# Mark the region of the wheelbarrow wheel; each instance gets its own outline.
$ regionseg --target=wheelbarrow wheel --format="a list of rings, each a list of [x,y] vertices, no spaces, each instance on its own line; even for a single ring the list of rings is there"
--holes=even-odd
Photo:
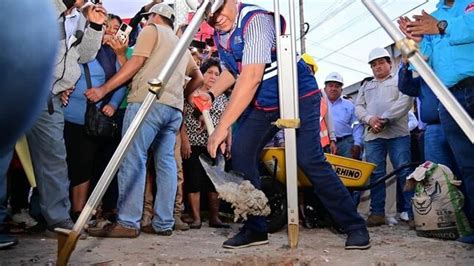
[[[261,176],[261,186],[262,190],[268,199],[271,212],[266,218],[267,220],[267,225],[269,233],[273,233],[279,231],[287,222],[287,209],[286,188],[285,186],[273,178],[269,176]]]

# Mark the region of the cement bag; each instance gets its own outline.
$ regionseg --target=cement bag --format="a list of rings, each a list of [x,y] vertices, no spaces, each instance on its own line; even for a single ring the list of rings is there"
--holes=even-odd
[[[412,199],[412,206],[417,235],[419,236],[453,240],[461,236],[473,234],[463,210],[464,197],[457,187],[461,184],[461,181],[455,179],[454,175],[448,167],[428,161],[416,168],[414,172],[407,177],[407,181],[412,185],[415,185],[415,193]]]

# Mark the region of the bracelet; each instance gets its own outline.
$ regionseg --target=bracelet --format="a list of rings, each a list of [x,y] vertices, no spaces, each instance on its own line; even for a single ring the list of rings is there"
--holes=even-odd
[[[210,97],[212,102],[214,102],[215,98],[215,96],[210,90],[208,91],[207,92]]]
[[[101,31],[103,28],[104,27],[100,24],[94,23],[95,22],[90,22],[89,24],[90,28],[91,28],[97,31]]]

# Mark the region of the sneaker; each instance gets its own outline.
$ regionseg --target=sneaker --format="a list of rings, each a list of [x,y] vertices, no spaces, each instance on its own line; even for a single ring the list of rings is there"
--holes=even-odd
[[[46,233],[45,231],[45,236],[48,237],[56,237],[56,234],[59,233],[68,234],[70,230],[72,230],[75,224],[72,220],[73,219],[67,219],[63,221],[55,224],[51,226],[48,226]],[[87,238],[87,234],[83,231],[85,230],[83,228],[80,233],[79,239],[83,240]]]
[[[369,215],[368,219],[366,221],[366,225],[369,227],[373,227],[380,226],[385,224],[385,216],[383,215]]]
[[[458,242],[462,242],[462,243],[474,245],[474,234],[472,234],[470,235],[461,237],[457,239]]]
[[[268,244],[269,243],[268,238],[268,234],[266,233],[260,233],[249,231],[251,230],[242,229],[240,232],[233,237],[224,242],[223,245],[224,248],[235,249],[248,247],[253,246]]]
[[[55,224],[48,226],[48,230],[54,232],[56,228],[61,229],[63,229],[72,230],[74,226],[74,222],[70,219],[67,219]]]
[[[400,217],[399,217],[401,221],[407,222],[409,221],[409,217],[407,212],[402,212],[401,214],[400,212]]]
[[[13,221],[19,224],[24,224],[26,228],[30,228],[34,226],[38,223],[35,219],[32,218],[26,209],[21,209],[21,211],[20,212],[15,214],[11,217]]]
[[[167,229],[160,231],[156,231],[151,224],[141,227],[141,232],[147,233],[150,234],[155,234],[165,236],[171,236],[172,234],[172,229]]]
[[[190,226],[186,223],[182,221],[180,216],[174,216],[175,223],[174,224],[173,229],[175,230],[186,231],[190,229]]]
[[[9,248],[14,246],[18,244],[18,240],[13,236],[5,234],[0,234],[0,250]]]
[[[107,225],[102,228],[90,228],[89,227],[88,232],[90,236],[99,237],[124,238],[136,238],[140,234],[140,230],[133,228],[129,228],[122,225],[118,223],[113,223]]]
[[[394,217],[386,217],[386,222],[389,226],[393,226],[397,224],[398,224],[397,218],[396,220]]]
[[[348,233],[348,236],[346,240],[345,247],[346,250],[350,250],[354,249],[363,250],[368,249],[371,247],[369,234],[366,228],[354,231]]]

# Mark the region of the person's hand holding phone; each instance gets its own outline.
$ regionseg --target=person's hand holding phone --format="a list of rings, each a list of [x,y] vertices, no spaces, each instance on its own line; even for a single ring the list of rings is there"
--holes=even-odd
[[[128,36],[125,40],[125,42],[123,42],[120,40],[115,36],[111,37],[113,38],[108,39],[107,44],[112,48],[117,56],[124,55],[126,54],[127,49],[129,41]]]
[[[105,8],[103,7],[101,3],[97,3],[99,4],[96,4],[87,9],[87,13],[86,16],[89,21],[97,24],[102,25],[106,22],[107,16],[107,12]]]
[[[103,36],[102,43],[103,45],[107,44],[108,45],[111,40],[114,39],[114,35],[106,34]]]

